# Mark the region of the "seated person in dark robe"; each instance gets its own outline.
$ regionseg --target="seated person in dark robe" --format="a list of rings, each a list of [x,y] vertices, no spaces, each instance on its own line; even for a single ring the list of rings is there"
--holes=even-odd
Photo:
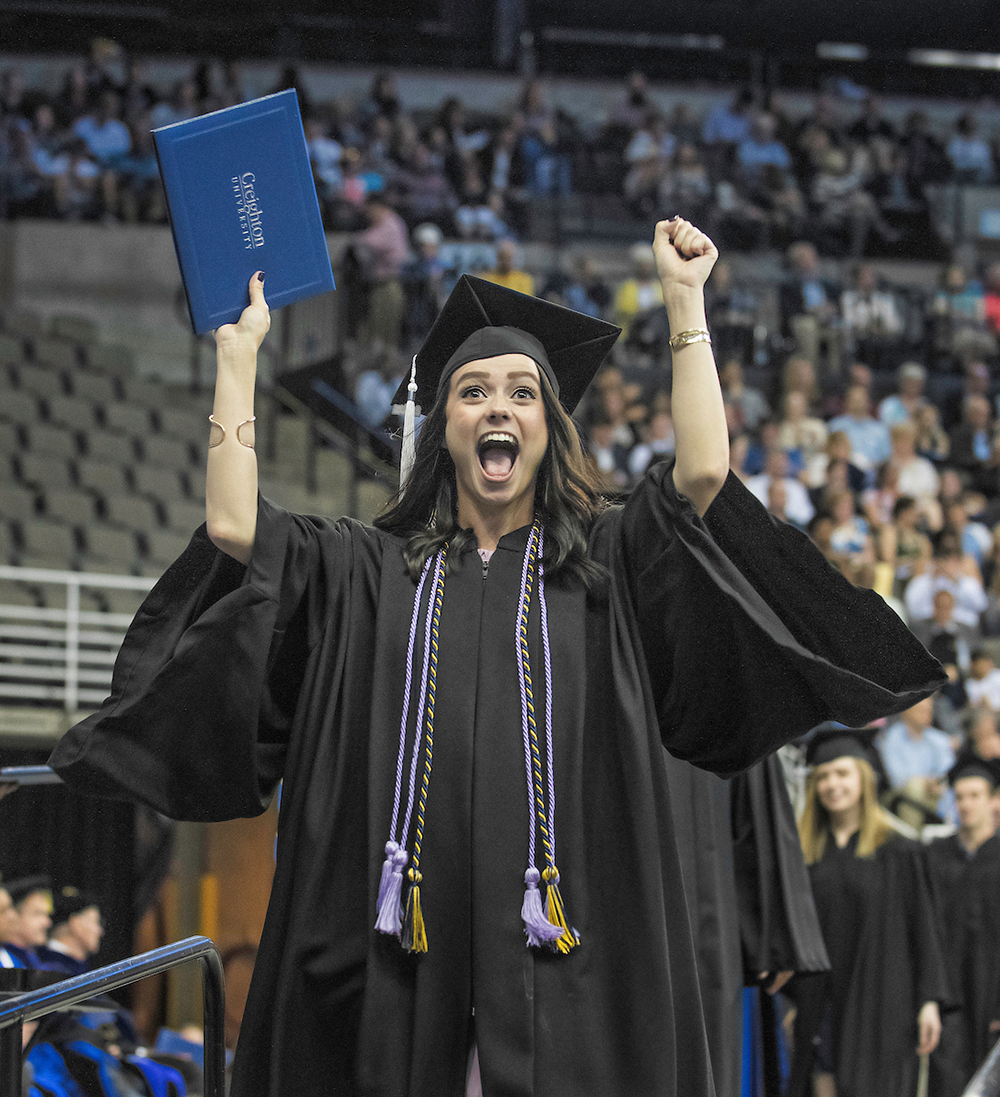
[[[206,820],[260,814],[283,780],[274,885],[234,1063],[232,1096],[455,1097],[481,1083],[484,1094],[560,1097],[709,1097],[714,1091],[696,964],[662,749],[720,775],[738,772],[829,715],[860,722],[910,705],[941,682],[941,669],[875,593],[855,589],[829,567],[803,534],[772,520],[729,471],[728,430],[704,313],[703,285],[718,253],[709,238],[679,218],[656,226],[654,248],[673,345],[674,460],[656,463],[621,506],[606,506],[585,463],[571,412],[618,335],[614,326],[479,279],[461,278],[415,360],[408,388],[427,415],[414,451],[405,415],[402,488],[374,526],[293,515],[258,497],[252,416],[256,354],[270,323],[261,280],[254,279],[241,321],[216,332],[219,369],[208,456],[207,523],[149,596],[119,654],[111,699],[61,741],[51,761],[70,786],[96,795],[138,799],[171,816]]]
[[[847,728],[829,724],[814,731],[806,752],[811,767],[799,829],[831,968],[829,975],[795,980],[794,1056],[786,1096],[791,1097],[850,1095],[854,1097],[901,1097],[916,1090],[918,1056],[933,1052],[941,1033],[940,1006],[948,1003],[947,981],[919,844],[901,837],[888,814],[879,805],[876,773],[881,769],[872,741],[875,729]]]
[[[19,916],[10,895],[5,886],[0,883],[0,941],[7,942],[16,931],[14,924],[18,921]],[[15,968],[24,966],[22,962],[8,951],[4,946],[0,944],[0,968]]]
[[[956,834],[932,842],[926,850],[929,875],[951,986],[961,1008],[944,1016],[941,1043],[931,1059],[931,1086],[935,1097],[959,1097],[995,1043],[1000,1029],[1000,957],[997,946],[1000,936],[1000,839],[995,830],[996,789],[1000,783],[1000,762],[984,760],[970,753],[961,756],[947,776],[954,794],[959,826]]]
[[[56,890],[53,896],[52,924],[47,943],[36,950],[39,958],[49,970],[62,971],[68,976],[80,975],[91,968],[90,960],[99,950],[104,931],[100,908],[96,898],[70,885]]]
[[[7,929],[8,939],[0,943],[17,967],[42,969],[46,966],[36,951],[45,944],[51,923],[52,898],[50,881],[44,876],[34,876],[6,882],[4,886],[12,901],[16,916],[9,919]]]

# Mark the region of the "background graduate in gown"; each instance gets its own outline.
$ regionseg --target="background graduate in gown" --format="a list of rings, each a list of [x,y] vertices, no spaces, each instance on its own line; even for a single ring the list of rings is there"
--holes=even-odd
[[[874,592],[853,589],[799,532],[775,522],[729,473],[726,419],[705,320],[703,286],[718,253],[689,222],[659,223],[653,242],[671,331],[676,462],[654,466],[622,507],[605,506],[586,467],[570,412],[618,334],[610,325],[466,276],[457,285],[415,361],[417,400],[427,413],[405,489],[375,526],[288,514],[258,496],[252,419],[256,351],[269,325],[262,281],[253,280],[242,320],[217,332],[218,371],[207,477],[208,521],[138,612],[118,660],[110,700],[63,740],[52,761],[69,784],[101,796],[136,798],[175,818],[212,819],[259,813],[284,780],[274,885],[235,1060],[232,1097],[295,1093],[304,1097],[457,1097],[475,1048],[487,1096],[709,1097],[714,1088],[663,750],[719,774],[735,774],[830,715],[852,723],[904,708],[939,684],[941,669]]]
[[[960,1008],[944,1016],[941,1042],[931,1061],[931,1093],[936,1097],[958,1097],[1000,1036],[1000,838],[995,831],[995,794],[1000,781],[1000,763],[968,753],[961,755],[947,776],[954,793],[959,826],[956,834],[933,841],[925,852],[950,984]]]
[[[916,1090],[918,1055],[931,1053],[941,1034],[940,1008],[950,1000],[920,844],[901,837],[892,827],[877,799],[874,730],[827,727],[816,731],[807,748],[807,760],[812,766],[799,828],[831,967],[830,976],[808,977],[793,989],[796,1003],[793,1061],[787,1096],[910,1097]]]

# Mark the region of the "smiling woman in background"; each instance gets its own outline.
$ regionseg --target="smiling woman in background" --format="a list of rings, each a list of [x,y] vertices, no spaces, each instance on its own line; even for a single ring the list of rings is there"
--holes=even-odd
[[[933,1052],[941,1033],[939,1006],[946,998],[944,970],[920,845],[901,837],[878,802],[876,773],[880,766],[872,741],[874,730],[827,725],[815,731],[807,749],[810,772],[799,829],[831,968],[828,976],[809,976],[791,989],[797,1005],[794,1034],[794,1058],[786,1097],[834,1097],[838,1092],[856,1097],[905,1097],[916,1091],[918,1056]]]

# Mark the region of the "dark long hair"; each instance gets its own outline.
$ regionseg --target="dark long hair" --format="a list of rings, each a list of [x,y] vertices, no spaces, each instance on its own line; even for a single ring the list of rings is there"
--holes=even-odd
[[[539,370],[549,441],[537,474],[534,511],[545,527],[544,562],[548,576],[570,575],[588,587],[603,576],[603,570],[587,553],[587,539],[594,520],[607,504],[585,458],[576,426],[559,401],[543,371]],[[463,549],[475,537],[471,529],[460,529],[457,513],[458,500],[455,467],[445,442],[447,389],[437,399],[422,426],[406,491],[398,490],[374,524],[379,528],[408,539],[403,556],[415,581],[427,559],[449,541],[448,569],[457,563]]]

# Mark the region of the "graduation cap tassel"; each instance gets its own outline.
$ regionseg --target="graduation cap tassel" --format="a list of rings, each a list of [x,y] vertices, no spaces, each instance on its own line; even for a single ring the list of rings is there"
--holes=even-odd
[[[415,460],[415,395],[417,391],[416,372],[416,355],[414,355],[411,364],[411,373],[407,388],[407,401],[405,406],[400,468],[400,489],[405,488]]]

